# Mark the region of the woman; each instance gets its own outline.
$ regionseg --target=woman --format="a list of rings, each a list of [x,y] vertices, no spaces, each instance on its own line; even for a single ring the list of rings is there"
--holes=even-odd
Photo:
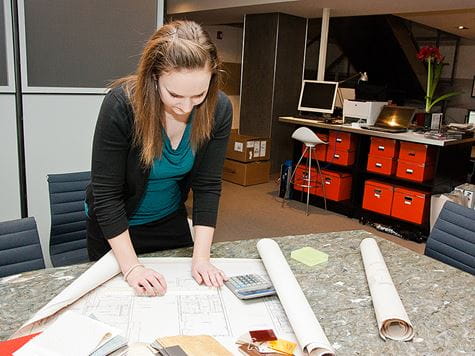
[[[125,279],[137,294],[153,296],[166,294],[166,281],[161,274],[140,264],[136,254],[193,245],[184,204],[191,186],[193,193],[193,205],[194,243],[192,263],[192,275],[197,282],[216,287],[221,286],[226,278],[225,274],[210,263],[210,247],[212,242],[221,188],[221,173],[232,120],[232,109],[229,99],[219,90],[220,64],[214,44],[198,24],[187,21],[175,21],[163,26],[147,42],[135,75],[118,80],[105,98],[100,111],[94,136],[92,159],[92,180],[87,190],[86,206],[89,218],[87,228],[88,252],[91,260],[97,260],[112,248]]]

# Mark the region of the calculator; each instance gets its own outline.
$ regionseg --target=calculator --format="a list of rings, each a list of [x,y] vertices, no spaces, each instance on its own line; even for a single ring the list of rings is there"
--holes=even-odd
[[[262,276],[255,274],[247,274],[245,275],[241,275],[230,277],[224,284],[240,299],[249,299],[267,296],[277,294],[271,282]]]

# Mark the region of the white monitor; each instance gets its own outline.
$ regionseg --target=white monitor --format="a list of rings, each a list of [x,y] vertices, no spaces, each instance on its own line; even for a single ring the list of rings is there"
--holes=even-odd
[[[298,109],[300,111],[304,111],[324,113],[333,113],[337,94],[338,82],[321,81],[311,80],[303,80],[302,85]]]

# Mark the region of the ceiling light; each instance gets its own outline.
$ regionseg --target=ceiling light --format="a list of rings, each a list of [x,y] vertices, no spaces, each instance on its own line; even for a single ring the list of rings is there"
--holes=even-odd
[[[468,29],[468,28],[462,25],[458,26],[459,31],[460,30],[464,30]]]

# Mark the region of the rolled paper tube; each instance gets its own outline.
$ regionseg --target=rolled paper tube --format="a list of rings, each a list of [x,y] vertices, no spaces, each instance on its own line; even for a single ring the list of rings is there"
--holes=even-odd
[[[260,239],[257,244],[257,248],[264,265],[277,293],[298,341],[304,352],[312,356],[335,355],[335,353],[309,304],[277,243],[271,239]]]
[[[379,248],[376,242],[373,238],[365,238],[360,245],[360,249],[366,274],[374,308],[380,336],[386,341],[387,338],[398,341],[410,341],[414,336],[414,330],[389,273],[383,257]]]

